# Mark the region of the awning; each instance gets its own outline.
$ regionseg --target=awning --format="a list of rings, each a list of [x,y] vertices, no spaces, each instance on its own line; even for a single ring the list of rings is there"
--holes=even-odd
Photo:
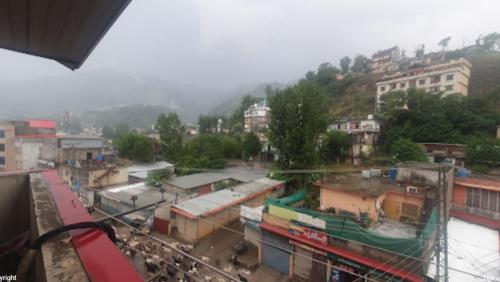
[[[7,0],[0,0],[0,48],[1,48],[55,60],[73,70],[79,68],[102,38],[127,6],[132,0]]]

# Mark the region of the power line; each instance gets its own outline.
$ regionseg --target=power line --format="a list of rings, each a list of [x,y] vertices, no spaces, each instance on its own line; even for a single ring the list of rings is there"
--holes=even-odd
[[[423,259],[410,256],[381,248],[353,240],[350,240],[345,238],[339,237],[326,233],[324,233],[328,236],[335,238],[335,237],[342,240],[354,242],[359,244],[374,248],[400,256],[416,260],[422,261],[428,263]],[[236,230],[234,230],[221,224],[218,224],[214,222],[198,217],[197,219],[203,221],[216,225],[222,228],[245,236],[244,234]],[[271,244],[273,243],[268,243],[260,239],[252,237],[247,235],[247,237],[253,240],[267,244],[273,246],[289,253],[289,251],[278,246]],[[472,273],[467,272],[454,268],[448,266],[448,268],[456,271],[465,274],[479,278],[484,278]],[[203,199],[198,198],[198,200],[214,203],[221,206],[225,205],[220,203],[210,201]],[[326,264],[313,258],[309,259],[317,261],[323,264]],[[429,261],[430,264],[437,265],[437,263]],[[234,207],[226,207],[229,208],[236,208]],[[343,268],[339,270],[344,271]],[[297,255],[305,256],[301,254]]]
[[[181,250],[169,243],[165,241],[146,233],[140,229],[136,228],[125,222],[109,214],[104,211],[97,208],[95,208],[95,209],[113,219],[114,220],[119,222],[144,235],[160,243],[164,244],[170,248],[183,255],[200,264],[205,266],[210,269],[231,280],[232,281],[239,281],[239,279],[237,279],[224,272],[213,266],[191,255],[186,252]]]

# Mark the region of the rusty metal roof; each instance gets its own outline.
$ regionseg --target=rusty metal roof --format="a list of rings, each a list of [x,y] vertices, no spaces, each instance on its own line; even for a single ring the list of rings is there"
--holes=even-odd
[[[42,57],[55,60],[73,70],[79,68],[130,2],[132,0],[74,0],[70,1],[62,0],[1,0],[0,5],[0,48]]]

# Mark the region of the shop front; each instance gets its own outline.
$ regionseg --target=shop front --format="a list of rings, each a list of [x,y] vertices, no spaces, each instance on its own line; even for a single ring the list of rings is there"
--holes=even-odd
[[[328,262],[329,282],[333,282],[370,281],[381,281],[401,282],[405,280],[390,274],[371,268],[367,266],[351,260],[332,254],[327,254]]]

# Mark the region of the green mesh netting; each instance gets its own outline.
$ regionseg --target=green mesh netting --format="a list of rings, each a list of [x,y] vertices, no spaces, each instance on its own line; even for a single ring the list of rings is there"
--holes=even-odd
[[[310,215],[314,218],[323,219],[326,223],[326,233],[330,234],[335,239],[342,239],[355,241],[372,246],[414,257],[421,256],[424,244],[427,239],[431,237],[437,223],[437,216],[434,208],[429,219],[420,236],[415,238],[398,238],[386,237],[364,228],[360,226],[355,222],[345,218],[337,217],[306,209],[293,208],[288,205],[295,203],[305,198],[305,190],[302,190],[297,193],[287,197],[279,199],[266,199],[266,207],[275,206],[299,213]],[[292,220],[294,218],[286,218]]]

